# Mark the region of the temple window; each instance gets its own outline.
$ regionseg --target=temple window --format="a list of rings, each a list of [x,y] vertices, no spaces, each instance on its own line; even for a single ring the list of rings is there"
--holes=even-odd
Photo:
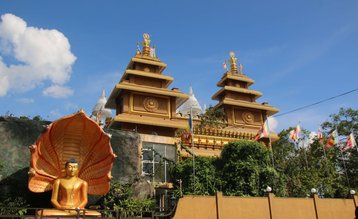
[[[162,144],[150,142],[142,142],[142,175],[146,176],[149,181],[154,182],[171,182],[170,175],[170,171],[175,161],[176,155],[176,149],[174,145],[166,144]]]

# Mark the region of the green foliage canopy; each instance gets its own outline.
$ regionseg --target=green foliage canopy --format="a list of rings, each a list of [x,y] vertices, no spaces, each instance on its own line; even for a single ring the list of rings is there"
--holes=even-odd
[[[241,140],[241,141],[230,143],[224,147],[220,158],[208,157],[195,157],[195,181],[193,175],[193,161],[191,157],[177,163],[174,169],[174,178],[177,181],[182,180],[183,184],[183,194],[209,195],[214,195],[216,191],[222,191],[227,195],[235,195],[256,196],[263,195],[266,187],[274,184],[275,178],[278,178],[278,173],[272,168],[270,152],[263,144],[251,141]]]
[[[131,185],[127,184],[123,184],[118,181],[111,182],[111,187],[109,193],[105,195],[100,204],[104,210],[112,210],[119,211],[123,217],[134,216],[142,216],[143,212],[150,212],[155,210],[156,205],[155,200],[151,199],[137,199],[133,197],[133,189]],[[105,212],[107,216],[113,216],[109,211]]]

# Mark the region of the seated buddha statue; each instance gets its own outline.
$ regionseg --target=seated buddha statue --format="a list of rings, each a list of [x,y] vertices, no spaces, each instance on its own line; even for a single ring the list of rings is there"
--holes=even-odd
[[[89,210],[84,209],[86,205],[88,200],[87,198],[88,186],[87,182],[79,178],[78,177],[78,162],[74,159],[70,159],[72,160],[67,161],[65,165],[66,176],[55,180],[53,186],[51,201],[52,205],[57,209],[47,209],[38,212],[39,215],[48,216],[54,216],[62,215],[64,216],[81,214],[79,215],[101,216],[100,212]]]
[[[59,119],[48,126],[46,131],[40,136],[34,145],[30,146],[31,154],[31,158],[29,176],[29,189],[33,192],[43,192],[52,190],[51,202],[55,209],[45,209],[37,212],[38,215],[47,216],[59,216],[78,215],[101,216],[100,212],[84,209],[88,201],[87,194],[102,195],[106,194],[110,190],[109,182],[111,178],[111,169],[115,157],[110,144],[110,136],[104,132],[98,124],[86,116],[83,111],[79,113]]]

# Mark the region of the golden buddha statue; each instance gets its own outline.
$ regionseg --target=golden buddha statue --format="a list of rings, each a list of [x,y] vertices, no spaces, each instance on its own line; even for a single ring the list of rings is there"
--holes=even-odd
[[[109,190],[110,173],[115,156],[110,145],[110,136],[105,133],[98,124],[86,116],[83,111],[75,114],[62,118],[52,123],[47,129],[39,138],[34,145],[30,146],[31,154],[31,159],[29,175],[29,189],[33,192],[43,192],[52,190],[51,202],[55,209],[47,209],[39,211],[38,214],[44,216],[58,216],[79,215],[101,216],[100,212],[84,209],[88,201],[87,194],[102,195],[106,194]]]

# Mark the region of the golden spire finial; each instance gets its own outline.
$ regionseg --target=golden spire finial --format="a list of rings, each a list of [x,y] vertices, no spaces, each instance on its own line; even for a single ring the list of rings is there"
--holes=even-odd
[[[150,44],[151,40],[150,39],[150,35],[148,33],[144,33],[143,36],[143,41],[142,46],[143,44],[143,50],[142,54],[148,56],[150,55]]]
[[[238,73],[237,64],[237,57],[236,59],[235,54],[234,52],[230,52],[230,56],[231,58],[229,59],[230,65],[231,63],[230,67],[231,73]]]

